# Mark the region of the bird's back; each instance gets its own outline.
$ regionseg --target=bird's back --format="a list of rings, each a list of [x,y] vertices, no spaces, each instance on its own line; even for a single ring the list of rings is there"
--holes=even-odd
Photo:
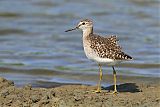
[[[118,42],[117,36],[112,35],[107,37],[103,37],[95,34],[90,34],[88,37],[89,42],[90,40],[90,48],[92,48],[98,56],[98,57],[103,58],[107,58],[115,60],[128,60],[132,59],[132,57],[128,55],[123,52],[121,47],[118,45],[117,40]]]

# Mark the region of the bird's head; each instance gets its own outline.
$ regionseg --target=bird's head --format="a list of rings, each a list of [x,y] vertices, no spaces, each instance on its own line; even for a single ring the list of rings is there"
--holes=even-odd
[[[94,27],[93,26],[93,22],[91,20],[87,19],[84,19],[80,21],[76,27],[65,31],[66,32],[73,31],[74,30],[81,29],[82,31],[86,29]]]

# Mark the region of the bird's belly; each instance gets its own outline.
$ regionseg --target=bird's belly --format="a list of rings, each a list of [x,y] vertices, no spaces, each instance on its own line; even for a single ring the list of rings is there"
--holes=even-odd
[[[84,45],[84,51],[88,59],[92,60],[100,64],[114,65],[117,65],[115,64],[122,62],[119,60],[115,60],[107,58],[102,58],[98,56],[96,52],[92,49],[88,47],[85,47]]]
[[[104,64],[111,65],[112,66],[117,64],[121,62],[120,60],[115,60],[107,58],[105,58],[95,57],[93,60],[100,64]]]

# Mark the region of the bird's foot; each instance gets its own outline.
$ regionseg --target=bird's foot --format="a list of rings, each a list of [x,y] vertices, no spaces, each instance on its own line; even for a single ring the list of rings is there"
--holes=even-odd
[[[118,94],[117,90],[114,90],[112,93],[112,94],[117,95]]]
[[[101,93],[101,89],[96,89],[98,90],[93,91],[93,93]]]
[[[97,88],[99,89],[95,90],[88,91],[86,92],[97,93],[101,93],[101,89]]]

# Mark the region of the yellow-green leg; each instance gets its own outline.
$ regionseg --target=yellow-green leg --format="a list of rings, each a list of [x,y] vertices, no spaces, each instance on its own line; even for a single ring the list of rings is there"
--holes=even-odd
[[[114,89],[113,94],[117,94],[118,92],[117,93],[116,81],[116,72],[114,68],[114,66],[112,66],[113,70],[114,83]]]
[[[98,63],[99,69],[99,81],[97,86],[98,86],[96,91],[94,92],[99,93],[101,92],[101,82],[103,74],[102,73],[101,65],[99,64]]]

